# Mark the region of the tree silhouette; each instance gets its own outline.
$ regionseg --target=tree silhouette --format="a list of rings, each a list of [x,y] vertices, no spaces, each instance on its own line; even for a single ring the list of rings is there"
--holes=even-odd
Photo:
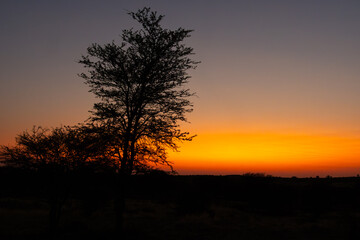
[[[179,121],[186,121],[185,113],[192,111],[192,106],[188,98],[193,95],[184,86],[190,77],[186,71],[192,68],[198,63],[190,59],[189,55],[193,54],[193,49],[181,43],[193,31],[180,28],[176,30],[163,29],[160,23],[163,17],[147,8],[143,8],[135,13],[130,11],[129,15],[142,26],[139,30],[130,29],[122,31],[121,44],[117,45],[113,42],[105,45],[93,44],[87,49],[87,53],[79,62],[89,69],[88,74],[83,73],[80,75],[90,87],[92,92],[101,100],[94,105],[91,119],[93,123],[102,125],[112,138],[111,145],[113,152],[113,157],[120,171],[125,174],[130,174],[139,166],[150,163],[171,165],[166,159],[166,148],[177,149],[177,142],[190,140],[193,138],[186,132],[182,132],[179,127]]]
[[[80,75],[90,87],[91,91],[101,100],[93,106],[91,117],[86,125],[61,127],[50,130],[38,127],[18,135],[15,147],[0,146],[0,161],[7,166],[32,170],[44,178],[42,182],[46,185],[50,209],[49,214],[50,231],[54,234],[60,217],[61,209],[73,184],[71,176],[81,176],[80,172],[90,167],[92,171],[112,169],[117,175],[117,185],[115,210],[120,233],[122,229],[122,218],[125,207],[125,187],[131,174],[152,170],[158,165],[167,165],[173,171],[171,162],[167,161],[167,149],[177,150],[179,142],[192,140],[193,136],[180,129],[179,123],[186,120],[186,113],[193,111],[189,99],[193,94],[185,86],[190,77],[186,71],[195,68],[198,63],[190,58],[194,50],[182,43],[193,31],[180,28],[173,30],[165,29],[160,24],[164,16],[152,11],[148,7],[137,11],[127,13],[141,25],[138,30],[130,29],[122,31],[122,42],[118,45],[113,42],[105,45],[93,44],[87,49],[87,53],[79,62],[89,71]]]
[[[160,164],[172,167],[166,156],[166,149],[177,150],[179,141],[189,141],[194,137],[179,129],[179,122],[187,120],[185,114],[192,111],[192,105],[188,98],[193,95],[185,86],[190,77],[186,71],[195,68],[197,63],[190,58],[194,50],[182,43],[193,31],[180,28],[173,30],[165,29],[160,24],[164,16],[160,15],[148,8],[144,8],[137,11],[127,13],[142,26],[138,29],[132,29],[123,30],[121,36],[122,42],[118,45],[113,42],[105,45],[93,44],[87,49],[87,53],[79,62],[89,71],[80,75],[90,87],[90,91],[101,100],[93,106],[91,123],[106,136],[109,156],[120,177],[120,184],[126,182],[125,178],[138,170]],[[122,215],[124,201],[120,200],[119,216]]]
[[[98,135],[92,134],[83,126],[64,126],[51,129],[52,130],[34,126],[31,131],[25,131],[16,137],[16,145],[13,147],[1,146],[0,156],[2,161],[8,166],[33,170],[42,172],[49,170],[63,172],[63,173],[80,170],[86,166],[94,163],[94,159],[101,158],[100,150],[102,152],[102,144],[99,142]]]
[[[73,127],[65,126],[63,127],[55,128],[51,130],[40,127],[33,127],[32,131],[25,131],[17,136],[15,147],[1,146],[0,151],[0,159],[6,166],[31,170],[37,172],[46,188],[46,192],[50,208],[49,211],[49,229],[51,234],[55,233],[60,218],[61,210],[69,194],[72,183],[72,177],[74,173],[78,174],[83,169],[94,163],[94,159],[100,158],[99,152],[102,148],[97,139],[97,135],[89,134],[84,127],[78,126]]]

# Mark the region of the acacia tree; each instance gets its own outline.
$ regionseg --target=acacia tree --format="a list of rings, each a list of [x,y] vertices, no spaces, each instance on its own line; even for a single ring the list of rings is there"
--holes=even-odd
[[[137,170],[152,164],[164,164],[171,167],[171,163],[166,159],[166,149],[177,150],[179,141],[188,141],[192,139],[188,132],[180,131],[179,122],[187,120],[185,114],[192,111],[192,105],[188,98],[193,95],[185,86],[190,77],[186,71],[195,67],[197,63],[190,58],[194,50],[181,42],[189,36],[192,31],[181,28],[174,30],[165,29],[160,24],[164,16],[152,11],[148,8],[144,8],[128,14],[142,26],[138,29],[123,30],[121,36],[122,42],[118,45],[113,42],[105,45],[93,44],[87,49],[87,55],[82,56],[80,61],[89,71],[80,75],[90,87],[90,91],[101,100],[93,106],[91,121],[93,125],[99,126],[108,138],[107,144],[115,167],[121,175],[130,175]]]
[[[51,234],[55,233],[60,217],[62,208],[69,195],[71,186],[73,185],[72,176],[88,166],[96,159],[101,158],[100,152],[102,144],[100,144],[96,135],[88,133],[84,127],[78,126],[73,127],[67,126],[50,129],[39,127],[35,127],[30,131],[25,131],[17,136],[15,147],[0,146],[0,161],[7,166],[11,167],[20,168],[37,172],[43,181],[41,181],[46,187],[46,194],[48,198],[49,208],[49,229]]]
[[[65,126],[54,128],[50,130],[45,128],[34,126],[31,131],[25,131],[16,137],[16,144],[14,147],[0,146],[0,160],[7,166],[26,169],[44,173],[51,172],[67,173],[80,170],[88,165],[93,164],[95,160],[102,157],[101,152],[103,152],[98,134],[91,134],[86,127],[80,126]]]

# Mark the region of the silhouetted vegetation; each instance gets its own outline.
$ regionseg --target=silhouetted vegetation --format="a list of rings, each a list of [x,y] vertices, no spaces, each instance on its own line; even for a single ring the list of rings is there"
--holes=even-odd
[[[128,239],[357,239],[359,235],[359,217],[360,183],[358,178],[290,178],[242,176],[178,176],[161,174],[133,175],[126,186],[127,196],[126,202],[127,206],[124,213],[124,236]],[[69,200],[63,205],[63,214],[59,224],[57,239],[74,239],[78,238],[99,239],[111,239],[117,237],[116,216],[113,209],[116,199],[114,192],[116,173],[83,173],[72,176],[69,188]],[[38,172],[20,169],[0,168],[2,194],[0,199],[1,223],[0,239],[47,239],[45,228],[47,220],[47,201],[43,182]]]
[[[137,30],[133,29],[123,30],[120,44],[91,45],[80,61],[89,71],[80,75],[99,100],[94,106],[90,120],[77,126],[65,126],[48,130],[40,127],[19,134],[14,147],[1,146],[0,155],[1,164],[0,171],[0,239],[198,239],[356,239],[360,237],[359,222],[360,178],[334,178],[329,176],[325,178],[280,178],[258,173],[247,173],[241,176],[177,176],[166,156],[168,149],[177,150],[179,142],[189,141],[194,137],[179,129],[179,122],[186,121],[186,113],[193,111],[189,97],[193,95],[185,86],[189,78],[187,70],[194,68],[198,62],[192,60],[188,57],[193,54],[193,49],[182,44],[192,31],[180,28],[175,30],[164,29],[160,24],[164,17],[146,8],[128,14],[142,26]],[[158,169],[158,165],[170,167],[168,172]]]
[[[140,174],[150,177],[159,177],[170,174],[157,168],[158,164],[169,166],[170,173],[175,173],[167,157],[167,150],[177,150],[180,142],[191,141],[193,137],[179,128],[179,122],[186,121],[186,113],[193,111],[189,97],[193,95],[185,86],[190,77],[186,71],[193,68],[199,63],[188,57],[193,54],[193,49],[182,43],[193,31],[180,28],[173,30],[166,29],[161,26],[162,16],[146,7],[137,11],[127,13],[141,25],[137,31],[133,28],[122,31],[120,44],[113,43],[102,45],[92,44],[79,62],[89,71],[80,75],[100,101],[94,105],[91,116],[86,123],[76,126],[66,126],[49,130],[36,126],[32,131],[19,134],[14,147],[2,146],[0,152],[1,161],[4,166],[35,174],[47,198],[49,205],[49,228],[51,235],[55,236],[61,213],[71,192],[75,195],[75,188],[84,200],[82,206],[83,212],[90,214],[103,204],[97,194],[89,189],[97,184],[87,177],[105,173],[111,176],[108,183],[115,195],[113,204],[116,215],[119,238],[123,224],[123,215],[125,208],[125,200],[131,174]],[[87,179],[86,183],[81,179]],[[81,191],[88,188],[89,191]]]
[[[105,45],[94,44],[87,49],[87,55],[83,56],[79,63],[83,64],[89,71],[80,75],[90,87],[92,92],[101,100],[94,105],[89,126],[95,129],[102,139],[106,139],[105,145],[107,158],[114,163],[111,164],[118,174],[116,190],[118,197],[115,209],[117,213],[118,227],[122,228],[122,218],[125,207],[125,186],[134,172],[148,171],[155,165],[167,165],[172,169],[171,163],[167,159],[166,151],[170,149],[177,150],[179,141],[191,141],[192,137],[188,132],[183,132],[179,127],[179,121],[186,121],[185,114],[192,111],[191,104],[188,99],[192,94],[189,89],[183,88],[190,77],[186,71],[195,67],[197,63],[188,57],[193,53],[193,49],[184,45],[183,40],[188,37],[191,31],[180,28],[174,30],[164,29],[161,25],[162,17],[148,8],[144,8],[136,12],[130,12],[129,15],[140,24],[141,28],[137,30],[133,29],[123,30],[121,37],[122,42],[118,45],[113,42]]]
[[[1,146],[0,158],[5,165],[17,169],[21,169],[25,173],[29,172],[36,175],[38,180],[37,184],[42,186],[47,198],[49,205],[49,229],[52,234],[56,232],[56,228],[59,221],[62,207],[69,196],[69,189],[72,184],[73,176],[93,168],[97,162],[91,160],[99,157],[99,150],[101,149],[95,136],[87,133],[82,127],[73,127],[65,126],[51,130],[38,127],[34,127],[31,132],[25,131],[17,136],[16,141],[16,147]]]
[[[183,88],[190,77],[186,71],[194,67],[197,63],[188,57],[193,53],[193,49],[182,44],[183,40],[188,37],[191,31],[180,28],[176,30],[164,29],[160,24],[163,16],[153,12],[148,8],[144,8],[135,13],[131,12],[128,14],[142,26],[139,30],[123,30],[121,37],[122,41],[119,45],[113,43],[102,45],[94,44],[87,49],[88,55],[82,57],[79,62],[89,69],[88,75],[84,73],[80,75],[90,87],[90,91],[101,100],[94,105],[90,122],[106,136],[109,157],[115,162],[114,166],[123,174],[130,175],[135,171],[144,167],[148,168],[152,165],[166,165],[171,166],[166,157],[167,149],[177,150],[179,141],[188,141],[192,139],[188,132],[183,132],[179,127],[179,121],[186,121],[186,113],[192,111],[191,104],[188,99],[192,94],[189,89]]]

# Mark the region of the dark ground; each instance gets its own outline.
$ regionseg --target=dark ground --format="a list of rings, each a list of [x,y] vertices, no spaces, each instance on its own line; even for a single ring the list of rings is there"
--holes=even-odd
[[[360,178],[283,178],[256,176],[171,176],[155,174],[147,176],[134,176],[127,190],[128,196],[126,201],[125,224],[125,239],[157,239],[161,240],[182,239],[250,239],[360,239]],[[113,239],[117,234],[115,227],[113,180],[112,176],[105,174],[84,174],[71,179],[68,186],[69,195],[65,203],[55,239]],[[47,198],[47,187],[42,178],[33,173],[23,171],[3,169],[0,173],[1,194],[0,199],[0,239],[49,239],[47,232],[49,204]]]

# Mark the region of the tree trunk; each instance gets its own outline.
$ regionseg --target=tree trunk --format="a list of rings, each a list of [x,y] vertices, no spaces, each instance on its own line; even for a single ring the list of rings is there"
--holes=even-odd
[[[116,230],[119,235],[119,239],[126,239],[124,228],[124,215],[126,207],[127,187],[130,180],[130,176],[132,172],[132,166],[129,167],[129,159],[131,158],[131,154],[129,157],[129,146],[130,148],[129,140],[130,130],[128,130],[126,136],[124,140],[123,155],[121,161],[121,165],[118,173],[117,173],[114,208],[116,216]]]

